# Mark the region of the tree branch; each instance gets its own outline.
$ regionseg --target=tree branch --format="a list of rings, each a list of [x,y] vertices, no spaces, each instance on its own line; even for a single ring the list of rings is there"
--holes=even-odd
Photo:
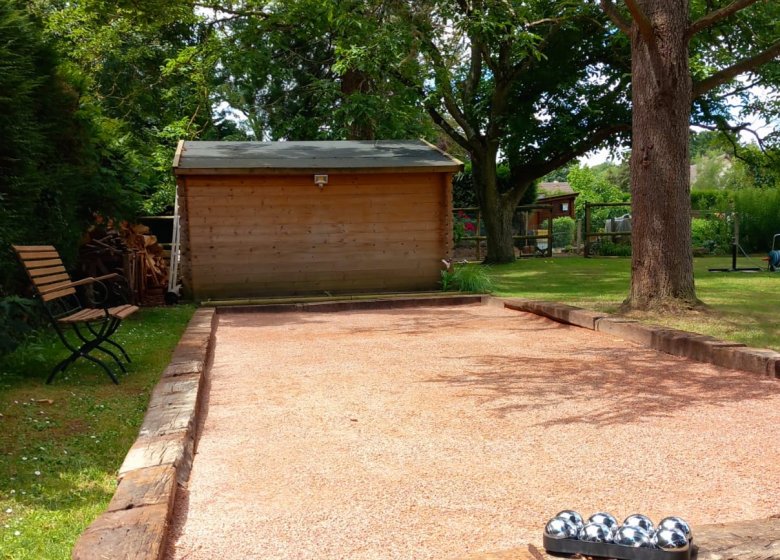
[[[653,45],[655,42],[655,37],[653,27],[651,22],[641,9],[636,0],[625,0],[628,9],[632,17],[634,22],[637,26],[641,35],[649,45]]]
[[[445,107],[451,116],[463,130],[469,139],[476,136],[477,132],[471,125],[465,115],[457,104],[452,88],[452,84],[448,76],[441,76],[441,74],[448,74],[443,56],[436,46],[432,41],[428,40],[425,43],[433,64],[435,74],[437,75],[438,88],[441,92],[441,96]]]
[[[440,127],[450,138],[462,147],[469,152],[471,152],[473,148],[472,144],[451,125],[446,120],[436,108],[426,102],[425,105],[427,111],[436,125]]]
[[[741,10],[755,3],[758,0],[734,0],[734,1],[720,9],[710,12],[705,15],[691,24],[686,32],[688,39],[702,30],[715,24]]]
[[[592,135],[584,139],[569,150],[540,164],[529,166],[528,170],[534,178],[539,178],[561,167],[573,159],[582,155],[599,145],[603,141],[620,132],[631,132],[631,123],[621,123],[619,124],[611,125],[595,131]]]
[[[616,7],[611,0],[601,0],[600,4],[603,10],[618,28],[618,29],[628,36],[630,34],[631,22],[618,12]]]
[[[477,42],[472,37],[470,46],[471,56],[468,77],[464,85],[462,97],[464,101],[464,105],[472,100],[479,86],[482,76],[482,63],[483,59],[482,44]]]
[[[742,73],[750,71],[780,55],[780,39],[765,50],[751,57],[744,58],[731,66],[723,69],[717,72],[711,76],[694,84],[692,90],[693,98],[698,97],[719,86],[729,81]]]

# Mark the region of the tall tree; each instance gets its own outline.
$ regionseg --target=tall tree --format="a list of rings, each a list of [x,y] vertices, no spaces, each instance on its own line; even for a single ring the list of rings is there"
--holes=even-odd
[[[432,126],[421,110],[419,101],[412,92],[400,89],[393,90],[375,60],[365,59],[359,66],[339,64],[339,52],[361,52],[373,33],[381,34],[388,14],[385,2],[370,0],[290,0],[285,2],[233,3],[215,2],[210,5],[213,16],[208,19],[220,38],[219,75],[221,82],[215,93],[225,112],[237,112],[251,136],[259,140],[292,140],[406,138],[430,133]]]
[[[79,77],[81,87],[79,103],[92,113],[92,119],[105,141],[111,143],[129,170],[120,178],[126,187],[154,200],[145,210],[162,210],[173,202],[173,183],[170,172],[170,164],[177,141],[181,138],[205,137],[219,134],[212,123],[211,85],[216,57],[210,41],[209,30],[188,0],[161,2],[157,0],[140,0],[132,2],[104,2],[100,0],[30,0],[29,7],[45,26],[49,40],[60,53],[66,71]]]
[[[488,244],[486,262],[500,263],[513,261],[512,217],[517,203],[533,182],[605,141],[614,143],[626,138],[630,120],[628,109],[628,45],[625,39],[612,33],[599,9],[589,4],[545,1],[451,0],[431,0],[414,2],[394,2],[394,43],[390,46],[377,42],[363,50],[364,58],[386,61],[384,68],[407,86],[416,89],[432,119],[470,155],[476,192],[484,216]],[[499,187],[496,168],[499,163],[507,163],[512,173],[506,190]],[[415,73],[421,59],[424,71]]]
[[[79,76],[62,68],[61,61],[39,22],[14,0],[0,0],[0,138],[0,296],[20,290],[18,265],[10,249],[10,244],[55,243],[60,247],[66,260],[72,262],[85,227],[97,213],[116,215],[131,212],[138,199],[117,179],[128,170],[121,162],[122,155],[100,132],[89,108],[79,104],[84,87]]]
[[[780,19],[780,7],[777,2],[763,2],[756,4],[757,0],[732,0],[728,3],[708,2],[693,2],[694,18],[689,20],[689,1],[624,0],[627,13],[608,0],[601,0],[601,5],[620,30],[630,37],[632,64],[632,131],[631,184],[633,208],[632,268],[631,289],[625,306],[635,309],[676,308],[694,305],[698,302],[695,291],[691,242],[691,216],[688,138],[694,98],[703,96],[702,115],[724,124],[728,115],[713,112],[711,103],[716,96],[729,93],[723,89],[739,76],[749,72],[760,77],[757,69],[770,62],[776,66],[780,50],[777,23]],[[747,28],[752,30],[750,38],[739,36]],[[692,73],[691,48],[696,54]],[[741,83],[733,93],[746,90]],[[733,18],[741,18],[738,26],[732,24]]]

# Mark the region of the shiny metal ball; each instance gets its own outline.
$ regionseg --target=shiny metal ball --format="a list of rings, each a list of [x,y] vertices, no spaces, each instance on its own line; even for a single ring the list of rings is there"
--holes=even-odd
[[[641,528],[647,532],[652,534],[655,528],[653,523],[651,519],[645,515],[639,514],[633,514],[625,519],[622,525],[624,527],[637,527]]]
[[[600,523],[605,525],[611,530],[617,527],[618,523],[616,518],[610,514],[605,512],[599,512],[592,515],[588,518],[587,523]]]
[[[691,542],[693,538],[692,530],[689,525],[684,519],[674,516],[664,518],[659,524],[658,528],[678,530],[684,534],[685,534],[689,542]]]
[[[609,527],[602,523],[586,523],[579,531],[578,536],[579,540],[588,542],[601,543],[606,543],[611,542],[612,535]]]
[[[545,534],[555,539],[576,538],[578,533],[577,527],[570,521],[566,519],[558,517],[555,517],[548,522],[545,528]]]
[[[652,544],[657,548],[667,551],[673,551],[686,550],[689,546],[689,542],[687,537],[682,531],[675,529],[659,528],[654,534],[651,540]]]
[[[647,531],[639,527],[629,526],[621,526],[614,535],[614,543],[619,545],[638,548],[639,547],[644,547],[649,548],[653,546],[651,540],[651,534]]]
[[[555,517],[569,520],[578,530],[582,528],[584,524],[583,519],[579,513],[575,511],[569,510],[564,510],[555,515]]]

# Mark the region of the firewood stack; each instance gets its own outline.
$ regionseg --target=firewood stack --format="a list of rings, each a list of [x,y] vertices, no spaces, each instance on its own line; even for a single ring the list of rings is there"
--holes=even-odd
[[[133,252],[135,257],[134,270],[136,278],[134,282],[139,295],[139,301],[144,305],[164,305],[164,295],[167,288],[168,278],[168,264],[163,247],[157,241],[156,236],[150,234],[149,227],[141,224],[130,225],[124,221],[120,227],[120,231],[126,244]]]
[[[151,235],[147,226],[122,222],[118,229],[107,229],[97,226],[89,231],[80,249],[79,259],[83,274],[90,276],[98,276],[114,272],[122,274],[127,280],[136,303],[144,305],[163,305],[168,279],[168,262],[163,248],[157,241],[156,237]]]

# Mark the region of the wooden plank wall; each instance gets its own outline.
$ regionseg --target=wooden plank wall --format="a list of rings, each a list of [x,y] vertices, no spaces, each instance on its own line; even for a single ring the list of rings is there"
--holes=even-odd
[[[321,191],[313,182],[313,175],[273,176],[190,176],[186,178],[187,247],[184,252],[188,281],[196,299],[323,293],[421,290],[437,288],[442,259],[451,255],[451,175],[439,173],[330,175],[328,184]]]

